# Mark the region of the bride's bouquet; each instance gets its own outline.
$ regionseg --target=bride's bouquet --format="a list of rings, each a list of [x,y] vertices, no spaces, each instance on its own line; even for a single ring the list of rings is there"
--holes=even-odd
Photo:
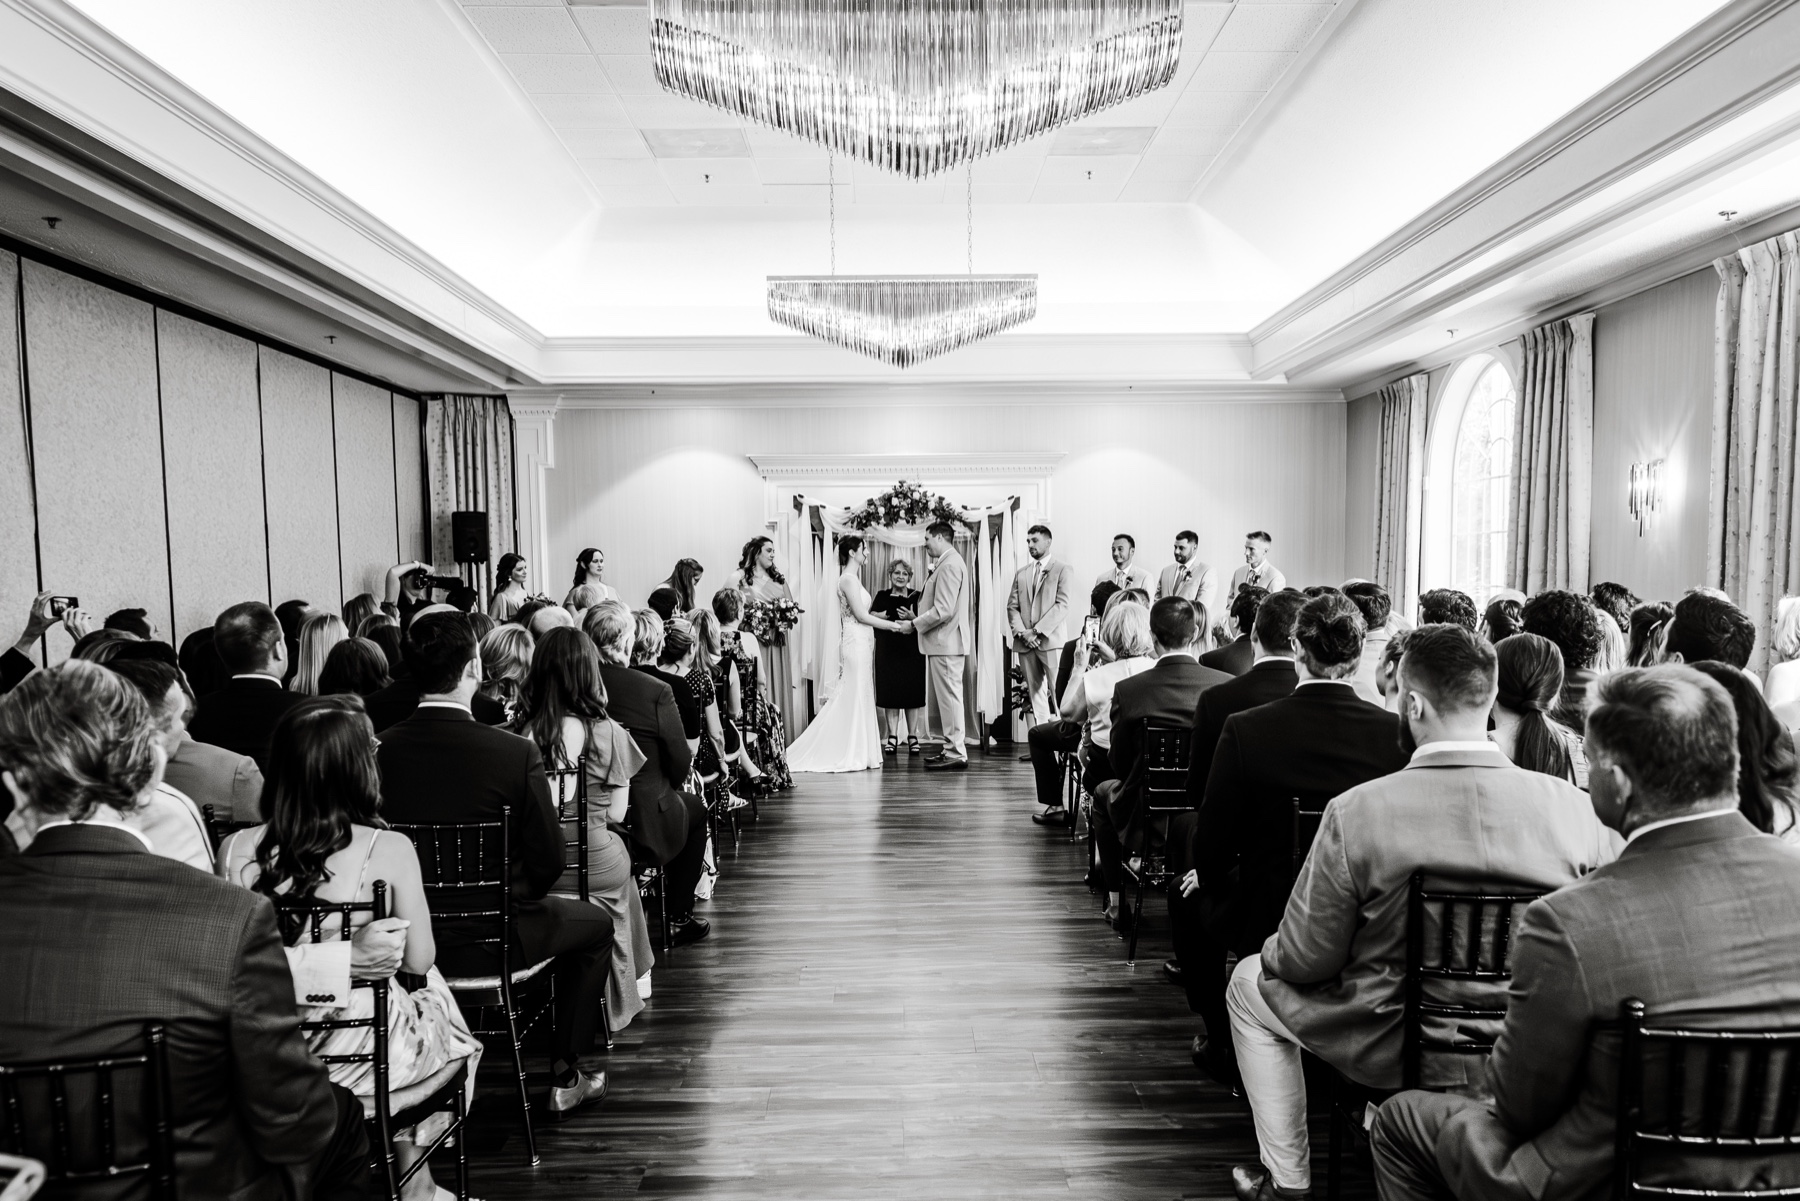
[[[742,621],[742,627],[751,633],[761,645],[779,646],[785,644],[785,633],[794,628],[804,610],[789,598],[772,601],[752,600],[747,606]]]

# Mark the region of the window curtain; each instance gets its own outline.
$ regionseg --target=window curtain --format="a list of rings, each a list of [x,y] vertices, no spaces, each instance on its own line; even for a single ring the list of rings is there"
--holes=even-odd
[[[1797,364],[1800,360],[1800,232],[1789,232],[1715,261],[1721,284],[1715,314],[1715,369],[1707,581],[1729,593],[1764,633],[1753,654],[1751,668],[1760,672],[1767,657],[1766,635],[1778,600],[1800,589],[1800,549],[1794,536],[1800,524],[1800,494],[1796,487]]]
[[[1593,385],[1592,312],[1543,325],[1524,335],[1522,379],[1514,419],[1508,574],[1513,586],[1529,594],[1550,588],[1586,592],[1589,586],[1592,495]]]
[[[482,511],[488,514],[490,564],[509,551],[517,550],[513,419],[505,396],[445,395],[428,398],[425,428],[432,559],[440,569],[454,563],[451,513],[458,511]],[[490,565],[463,565],[463,576],[482,593],[483,609],[491,592]],[[543,570],[544,564],[533,564],[534,572]]]
[[[1420,372],[1380,389],[1381,417],[1376,519],[1374,580],[1387,590],[1397,612],[1411,614],[1416,608],[1421,563],[1425,437],[1429,376]]]

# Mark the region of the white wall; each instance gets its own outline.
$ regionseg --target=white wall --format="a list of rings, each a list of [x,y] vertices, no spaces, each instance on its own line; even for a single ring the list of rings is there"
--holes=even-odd
[[[747,456],[754,453],[806,454],[1064,452],[1052,481],[1051,521],[1059,555],[1076,566],[1085,585],[1105,567],[1111,535],[1124,530],[1139,539],[1140,562],[1156,568],[1168,562],[1174,533],[1187,526],[1202,534],[1201,557],[1228,572],[1241,558],[1242,535],[1261,527],[1275,534],[1275,559],[1295,584],[1344,578],[1345,408],[1339,403],[1120,404],[1110,400],[1088,404],[843,407],[754,407],[564,410],[555,417],[556,467],[546,474],[552,564],[533,575],[555,596],[567,589],[578,550],[595,545],[607,552],[607,578],[630,604],[640,604],[681,556],[697,557],[706,568],[702,596],[723,585],[745,540],[764,531],[764,484]]]

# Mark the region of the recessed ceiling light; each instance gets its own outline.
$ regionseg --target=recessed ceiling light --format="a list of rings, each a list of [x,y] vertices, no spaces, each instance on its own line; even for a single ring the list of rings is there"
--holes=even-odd
[[[645,129],[641,131],[652,154],[661,159],[706,158],[747,158],[752,155],[741,128],[712,128],[707,129]]]
[[[1130,155],[1143,153],[1156,131],[1155,127],[1070,126],[1059,131],[1053,140],[1049,153],[1058,156],[1085,156]]]

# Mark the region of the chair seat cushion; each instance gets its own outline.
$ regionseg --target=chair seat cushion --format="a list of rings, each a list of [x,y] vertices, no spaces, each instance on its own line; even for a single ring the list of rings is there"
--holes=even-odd
[[[390,1092],[389,1097],[389,1114],[399,1114],[421,1103],[445,1086],[467,1064],[467,1057],[461,1057],[451,1061],[427,1078]],[[374,1097],[370,1096],[360,1096],[365,1118],[375,1117]]]
[[[496,974],[487,976],[460,977],[447,977],[447,982],[452,991],[473,991],[499,988],[501,978]],[[547,959],[526,968],[514,971],[511,976],[511,983],[518,984],[530,979],[546,968],[553,960]]]

